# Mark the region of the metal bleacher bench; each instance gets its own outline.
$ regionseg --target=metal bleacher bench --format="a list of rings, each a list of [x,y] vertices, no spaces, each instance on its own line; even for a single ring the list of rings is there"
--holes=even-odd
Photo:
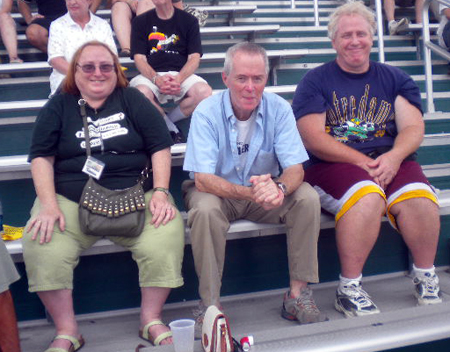
[[[270,72],[270,77],[272,81],[272,84],[277,85],[278,81],[277,76],[277,71],[284,60],[291,59],[299,59],[309,54],[310,50],[308,49],[285,49],[281,50],[268,50],[267,55],[269,60]],[[6,64],[0,65],[0,73],[22,73],[42,71],[48,76],[51,69],[51,66],[46,61],[41,61],[37,62],[27,62],[20,64]],[[225,58],[225,53],[221,52],[222,53],[207,53],[202,56],[201,63],[223,63]],[[121,65],[125,67],[130,67],[134,66],[134,61],[129,58],[120,58]],[[12,102],[12,104],[0,105],[0,112],[6,111],[16,105],[19,109],[20,102]],[[217,68],[200,68],[199,73],[219,72]],[[21,80],[17,77],[15,80],[19,83]]]
[[[256,223],[246,220],[239,220],[232,222],[227,237],[228,240],[253,237],[257,237],[280,234],[284,234],[286,232],[284,225],[276,224]],[[20,156],[0,157],[0,180],[23,178],[30,178],[30,167],[26,160],[27,155]],[[119,252],[124,251],[123,248],[106,239],[101,239],[91,248],[82,253],[85,255],[90,255]],[[441,164],[437,165],[423,166],[424,171],[428,177],[450,175],[450,164]],[[437,190],[440,203],[440,211],[441,215],[445,215],[450,214],[450,190]],[[13,257],[15,261],[22,261],[22,244],[20,239],[15,241],[5,242],[9,252]],[[183,158],[186,146],[185,144],[176,144],[171,148],[171,152],[174,159],[178,161]],[[321,229],[332,228],[334,225],[334,220],[332,216],[322,214],[321,219]],[[186,225],[185,238],[186,243],[190,243],[189,233],[189,229]],[[182,215],[185,221],[188,215],[183,211]]]
[[[253,41],[258,35],[263,34],[272,34],[280,30],[280,25],[253,25],[231,26],[205,27],[200,28],[200,33],[203,39],[205,37],[221,36],[246,35],[248,41]],[[25,43],[27,39],[25,34],[19,34],[17,37],[19,43]]]
[[[236,17],[240,15],[253,13],[257,9],[257,5],[245,5],[231,6],[225,5],[227,6],[195,6],[195,10],[196,9],[200,11],[207,11],[209,16],[227,15],[227,19],[228,25],[233,25]],[[94,14],[105,19],[109,19],[111,15],[111,9],[100,9]],[[22,17],[20,13],[13,13],[12,16],[16,21],[21,21]]]
[[[415,44],[417,48],[416,56],[419,61],[421,58],[421,49],[420,38],[422,34],[422,30],[423,26],[422,24],[410,23],[408,25],[402,26],[397,29],[398,34],[399,33],[405,33],[412,32],[414,36]],[[439,27],[439,23],[433,23],[429,24],[430,31],[436,32]]]

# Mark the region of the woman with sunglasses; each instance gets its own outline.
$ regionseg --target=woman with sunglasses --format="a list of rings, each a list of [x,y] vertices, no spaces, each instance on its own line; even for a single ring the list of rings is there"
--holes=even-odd
[[[72,300],[73,272],[82,251],[90,247],[101,237],[85,235],[80,229],[78,221],[78,203],[88,176],[82,171],[86,161],[86,153],[82,119],[78,102],[83,98],[86,102],[86,109],[92,156],[104,167],[97,182],[108,189],[123,189],[134,186],[148,160],[153,171],[153,185],[144,185],[146,204],[146,222],[143,232],[137,237],[106,237],[130,250],[138,266],[142,299],[139,336],[156,345],[172,343],[171,332],[161,321],[161,311],[171,288],[182,286],[181,268],[184,245],[183,221],[168,192],[171,164],[170,147],[173,143],[162,117],[153,105],[136,89],[127,87],[128,83],[120,67],[117,56],[104,43],[90,42],[81,46],[74,55],[60,95],[52,97],[39,113],[34,130],[29,158],[37,196],[23,241],[24,255],[30,291],[37,293],[55,323],[57,336],[52,342],[48,352],[62,351],[51,348],[61,348],[68,351],[77,351],[84,343],[75,319]]]

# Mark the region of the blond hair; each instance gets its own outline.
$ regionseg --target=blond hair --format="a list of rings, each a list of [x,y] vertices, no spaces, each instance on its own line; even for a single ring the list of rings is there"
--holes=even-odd
[[[337,28],[339,21],[342,16],[359,15],[365,19],[368,23],[372,37],[376,31],[376,21],[374,12],[369,8],[365,6],[363,2],[359,1],[350,1],[345,4],[337,8],[332,14],[329,21],[328,28],[328,36],[331,40],[335,39]]]

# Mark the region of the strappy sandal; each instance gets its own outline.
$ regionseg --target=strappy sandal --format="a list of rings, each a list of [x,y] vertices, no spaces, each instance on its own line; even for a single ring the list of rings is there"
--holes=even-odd
[[[53,347],[49,348],[44,352],[74,352],[79,350],[84,346],[85,342],[82,336],[78,339],[72,336],[68,335],[57,335],[53,340],[52,342],[59,339],[69,340],[72,344],[68,350],[63,348],[57,347]]]
[[[162,325],[166,326],[162,321],[158,320],[155,320],[145,325],[143,329],[139,331],[139,337],[151,343],[152,345],[157,346],[165,339],[171,337],[172,337],[172,333],[170,330],[162,333],[158,336],[154,337],[149,334],[149,328],[156,325]]]

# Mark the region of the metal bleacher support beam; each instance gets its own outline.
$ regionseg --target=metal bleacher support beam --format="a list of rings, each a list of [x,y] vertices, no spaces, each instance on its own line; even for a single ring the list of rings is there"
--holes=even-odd
[[[253,13],[258,7],[254,5],[242,5],[234,6],[226,5],[222,6],[216,5],[218,6],[195,6],[196,9],[203,11],[207,11],[209,15],[213,16],[222,15],[226,15],[228,19],[228,25],[233,25],[236,17],[241,15]],[[105,19],[109,19],[111,14],[111,9],[99,9],[95,14]],[[20,13],[11,13],[12,17],[17,21],[23,20]]]

